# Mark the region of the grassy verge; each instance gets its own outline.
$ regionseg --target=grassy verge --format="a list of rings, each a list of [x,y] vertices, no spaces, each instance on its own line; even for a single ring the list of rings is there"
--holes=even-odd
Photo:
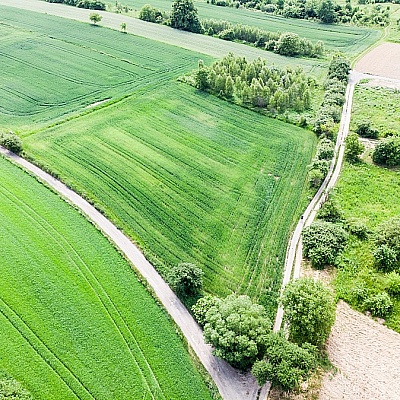
[[[4,159],[0,159],[0,173],[2,184],[0,191],[0,208],[2,255],[0,295],[0,368],[23,384],[35,398],[58,399],[95,399],[155,398],[181,399],[186,397],[203,399],[212,397],[196,369],[167,315],[145,289],[127,264],[98,231],[72,208],[34,179]]]

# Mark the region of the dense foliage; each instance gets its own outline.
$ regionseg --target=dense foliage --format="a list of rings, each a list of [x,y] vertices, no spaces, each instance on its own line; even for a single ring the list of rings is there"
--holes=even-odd
[[[377,139],[379,134],[379,131],[371,126],[371,122],[369,121],[365,121],[358,123],[356,128],[356,132],[359,136],[367,138]]]
[[[359,157],[363,152],[365,149],[364,145],[360,142],[357,133],[351,133],[346,137],[345,142],[345,155],[348,161],[352,162],[356,162],[359,161]]]
[[[78,7],[79,8],[91,9],[96,10],[105,10],[106,8],[106,3],[100,0],[44,0],[51,3],[61,3]]]
[[[289,109],[301,112],[311,107],[311,92],[315,82],[304,74],[301,68],[292,69],[290,68],[282,69],[272,66],[268,66],[266,60],[259,58],[249,63],[244,57],[236,57],[231,53],[221,60],[214,62],[209,68],[200,61],[198,70],[192,73],[192,81],[197,88],[208,91],[216,95],[233,101],[247,107],[262,109],[272,113],[282,113]]]
[[[149,22],[162,24],[163,23],[168,23],[170,17],[169,13],[151,6],[152,5],[146,4],[141,9],[139,15],[139,19]]]
[[[254,363],[259,358],[265,354],[265,344],[266,337],[271,328],[271,322],[267,316],[264,307],[253,303],[249,297],[244,295],[238,296],[233,294],[223,299],[217,299],[216,304],[211,306],[205,315],[204,336],[206,342],[212,344],[214,348],[214,354],[218,357],[223,358],[233,366],[242,370],[248,370]]]
[[[175,0],[172,4],[172,10],[170,18],[170,27],[195,33],[203,33],[203,28],[198,18],[197,11],[194,5],[192,0]]]
[[[335,265],[337,260],[338,255],[342,252],[346,245],[348,240],[348,234],[341,225],[321,220],[317,220],[303,230],[303,238],[304,254],[311,262],[313,267],[320,269],[328,265]]]
[[[326,176],[329,170],[334,153],[334,145],[333,141],[327,138],[322,138],[319,142],[317,146],[317,151],[311,163],[308,167],[309,172],[308,177],[310,186],[316,189],[320,187]]]
[[[278,32],[270,32],[260,28],[239,24],[233,24],[228,21],[209,19],[201,21],[206,34],[211,35],[215,35],[220,38],[226,40],[239,40],[282,55],[289,56],[322,57],[325,54],[323,41],[318,41],[314,44],[310,40],[300,37],[298,34],[289,32],[282,33]]]
[[[376,244],[380,248],[386,248],[386,255],[382,257],[386,260],[386,267],[395,267],[396,262],[400,262],[400,217],[397,216],[387,220],[381,224],[377,227],[374,239]],[[388,260],[392,261],[388,264]],[[385,268],[390,269],[392,268]]]
[[[400,166],[400,136],[392,136],[394,137],[389,137],[380,141],[375,148],[372,155],[372,158],[375,163],[389,166],[390,167]]]
[[[14,133],[10,131],[11,132],[5,133],[1,133],[0,131],[0,145],[13,152],[17,154],[21,153],[22,149],[22,142],[20,138]]]
[[[192,297],[198,295],[202,289],[203,283],[203,271],[198,267],[194,264],[190,263],[181,263],[171,269],[169,275],[169,282],[172,288],[177,294],[180,297]]]
[[[300,278],[289,283],[285,287],[281,301],[285,311],[285,319],[289,325],[289,338],[294,342],[300,345],[307,342],[320,347],[324,344],[329,335],[335,319],[335,305],[334,298],[330,290],[323,285],[320,281],[316,281],[310,278]]]
[[[31,394],[25,389],[23,387],[20,383],[11,377],[4,373],[0,372],[0,400],[32,400]]]
[[[252,373],[257,379],[260,386],[264,385],[267,381],[271,383],[272,387],[280,387],[284,390],[291,390],[299,386],[302,381],[306,379],[311,371],[316,365],[315,348],[311,345],[307,345],[301,347],[295,343],[290,342],[281,334],[270,333],[267,337],[265,343],[265,356],[260,360],[256,361],[252,369]]]

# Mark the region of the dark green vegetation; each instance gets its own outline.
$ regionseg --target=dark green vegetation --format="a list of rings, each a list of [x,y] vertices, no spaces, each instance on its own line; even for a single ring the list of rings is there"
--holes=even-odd
[[[100,0],[44,0],[51,3],[62,3],[68,5],[75,6],[79,8],[91,9],[98,10],[105,10],[106,8],[106,3]]]
[[[202,33],[203,29],[197,15],[197,9],[195,8],[192,0],[175,0],[172,4],[172,9],[170,19],[170,27],[195,33]]]
[[[0,25],[0,62],[2,69],[0,80],[0,129],[18,131],[30,131],[50,124],[80,112],[91,111],[90,107],[99,102],[117,99],[135,90],[145,89],[149,84],[153,87],[165,82],[195,66],[200,56],[194,53],[130,35],[123,35],[119,32],[61,19],[0,6],[2,21]]]
[[[391,89],[379,87],[372,87],[367,84],[360,84],[355,87],[352,111],[351,130],[356,131],[357,127],[362,123],[369,122],[371,128],[378,131],[380,137],[382,137],[398,133],[400,135],[400,91],[395,89]],[[368,107],[364,106],[368,103]]]
[[[58,399],[112,399],[142,398],[179,399],[186,398],[209,399],[210,395],[177,334],[174,326],[140,282],[129,266],[101,234],[71,207],[27,174],[0,158],[0,234],[2,250],[0,293],[0,367],[24,385],[35,398]]]
[[[286,18],[279,16],[262,13],[244,9],[237,9],[229,7],[218,7],[212,4],[208,4],[204,1],[197,1],[194,3],[198,11],[200,20],[212,18],[216,20],[222,20],[227,21],[233,24],[240,24],[263,29],[267,31],[276,32],[292,32],[315,43],[319,40],[323,41],[325,48],[332,51],[340,51],[346,54],[350,57],[360,53],[373,43],[381,36],[381,32],[375,30],[351,26],[327,25],[298,19]],[[171,1],[167,0],[126,0],[122,3],[125,3],[139,11],[144,5],[149,3],[154,7],[164,11],[171,11]]]
[[[391,137],[381,140],[377,145],[374,150],[372,155],[372,159],[375,163],[387,166],[392,167],[400,166],[400,135],[395,137]]]
[[[376,235],[379,231],[380,224],[386,223],[394,230],[396,226],[399,232],[400,228],[390,219],[400,214],[399,194],[400,190],[400,177],[398,171],[385,169],[377,166],[365,163],[356,164],[345,164],[338,186],[337,199],[343,210],[344,216],[351,227],[364,225],[364,234],[358,235],[356,230],[350,237],[349,243],[342,257],[335,280],[336,289],[339,296],[360,310],[370,310],[375,315],[380,316],[384,315],[388,326],[400,333],[400,295],[398,274],[382,267],[379,260],[379,248],[382,244]],[[392,238],[396,237],[394,233],[385,228]],[[392,243],[388,242],[384,245],[392,248]],[[396,263],[391,266],[397,268]]]
[[[0,132],[0,145],[13,152],[17,154],[19,154],[22,150],[22,143],[21,139],[17,135],[10,131],[11,132],[4,133]]]

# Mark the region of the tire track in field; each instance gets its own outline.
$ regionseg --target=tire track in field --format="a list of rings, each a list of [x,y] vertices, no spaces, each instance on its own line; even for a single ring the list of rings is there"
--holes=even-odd
[[[59,240],[56,242],[64,252],[66,256],[81,274],[83,278],[92,290],[95,295],[102,305],[112,323],[122,339],[132,357],[133,361],[141,375],[144,384],[147,388],[153,399],[160,399],[160,397],[155,397],[146,377],[143,372],[138,360],[136,358],[132,348],[126,335],[132,339],[134,348],[135,346],[143,358],[144,363],[153,379],[153,383],[158,389],[154,390],[157,396],[161,394],[162,398],[166,398],[151,367],[133,333],[130,329],[126,321],[120,313],[105,289],[98,280],[95,275],[72,246],[67,241],[58,230],[32,208],[29,204],[24,202],[3,186],[3,191],[7,192],[9,198],[13,198],[13,204],[19,203],[19,210],[29,219],[41,226],[44,232],[53,232],[53,238],[58,237]],[[71,255],[72,252],[84,269],[81,268]],[[24,207],[30,210],[31,214],[25,211]],[[117,318],[112,315],[112,311],[116,314]],[[102,299],[102,294],[106,298]],[[118,324],[117,319],[121,319]]]

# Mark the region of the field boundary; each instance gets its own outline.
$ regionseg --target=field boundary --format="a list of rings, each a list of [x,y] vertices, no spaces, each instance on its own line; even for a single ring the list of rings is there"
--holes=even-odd
[[[61,182],[31,163],[0,146],[0,153],[6,158],[35,176],[40,181],[54,190],[65,200],[79,209],[104,235],[110,239],[146,280],[164,307],[183,333],[189,345],[194,351],[201,362],[214,381],[223,399],[230,400],[254,400],[258,399],[260,389],[254,377],[250,374],[242,374],[223,360],[213,356],[211,346],[205,343],[201,329],[182,303],[140,251],[120,230],[84,199]]]

